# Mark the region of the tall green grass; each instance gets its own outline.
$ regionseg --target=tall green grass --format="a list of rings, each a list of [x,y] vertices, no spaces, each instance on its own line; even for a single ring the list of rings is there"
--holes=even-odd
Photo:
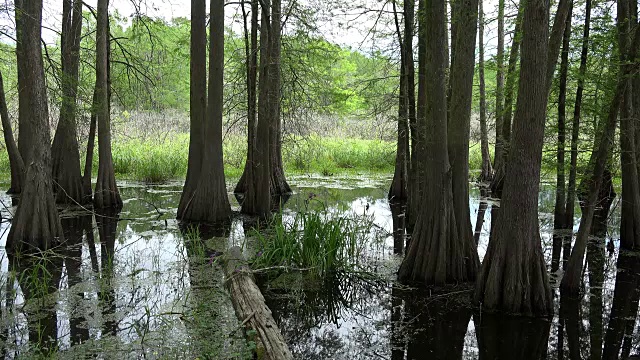
[[[284,221],[281,214],[277,215],[269,232],[255,232],[260,249],[253,260],[253,269],[280,267],[296,269],[303,269],[318,277],[322,277],[337,271],[347,271],[359,268],[366,245],[368,241],[367,237],[373,225],[369,218],[353,215],[340,215],[332,214],[326,211],[306,211],[294,213],[292,221]]]
[[[346,173],[393,173],[394,169],[396,143],[391,141],[312,136],[304,138],[289,138],[283,145],[283,160],[286,172],[290,174],[311,173],[318,173],[326,175]],[[189,135],[184,133],[158,138],[141,139],[133,138],[116,138],[112,144],[113,163],[117,178],[135,180],[153,183],[160,183],[185,177],[188,163]],[[225,175],[229,178],[238,178],[242,173],[246,157],[246,138],[236,135],[226,136],[223,145]],[[0,151],[0,179],[8,180],[10,176],[10,169],[7,151]],[[472,170],[481,168],[480,146],[475,144],[470,147],[470,165]],[[94,152],[93,165],[94,176],[96,176],[98,167],[98,152],[97,147]],[[83,169],[84,155],[81,160]]]

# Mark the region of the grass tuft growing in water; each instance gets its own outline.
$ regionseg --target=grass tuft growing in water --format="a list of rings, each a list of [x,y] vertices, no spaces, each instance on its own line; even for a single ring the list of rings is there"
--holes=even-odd
[[[353,215],[335,214],[325,211],[305,211],[296,213],[292,218],[287,218],[280,214],[274,218],[270,231],[266,234],[255,232],[260,250],[253,260],[252,268],[256,269],[277,267],[287,269],[303,269],[320,278],[339,271],[349,271],[361,268],[365,249],[373,223],[369,217]]]

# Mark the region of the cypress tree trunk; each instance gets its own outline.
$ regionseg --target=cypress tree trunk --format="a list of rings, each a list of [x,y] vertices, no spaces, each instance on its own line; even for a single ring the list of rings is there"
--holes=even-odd
[[[211,0],[210,7],[211,11],[209,36],[210,40],[209,49],[209,80],[207,118],[204,124],[204,132],[205,138],[203,150],[203,161],[201,167],[201,172],[193,198],[186,207],[182,217],[183,220],[211,223],[222,223],[229,220],[231,212],[225,181],[223,161],[222,136],[223,91],[224,45],[224,0]]]
[[[49,129],[47,96],[41,45],[42,0],[31,0],[15,3],[19,7],[15,10],[22,15],[19,22],[22,42],[21,46],[24,74],[19,78],[20,82],[18,86],[24,91],[24,97],[19,100],[27,99],[27,103],[20,103],[20,107],[25,110],[25,116],[20,118],[22,131],[23,147],[29,149],[26,165],[25,181],[21,197],[7,239],[7,247],[9,251],[19,252],[28,251],[44,251],[54,246],[63,239],[63,235],[59,217],[55,204],[50,176],[51,172],[50,134]]]
[[[76,99],[77,95],[80,55],[79,57],[82,22],[82,0],[63,0],[63,7],[62,34],[61,40],[62,63],[62,101],[58,126],[54,138],[52,147],[53,173],[52,177],[55,183],[56,201],[63,204],[74,204],[84,202],[85,197],[80,168],[80,159],[77,138],[76,113]]]
[[[603,176],[615,133],[617,122],[618,113],[623,101],[628,78],[634,67],[632,62],[622,62],[618,81],[601,137],[600,138],[597,151],[592,153],[590,163],[594,164],[593,173],[588,181],[588,199],[582,207],[583,211],[574,247],[569,260],[561,285],[561,290],[575,296],[579,291],[583,261],[596,204],[597,197],[603,180]],[[635,32],[629,55],[636,55],[640,46],[640,26]],[[623,243],[624,221],[621,221],[621,246]],[[620,1],[619,10],[625,10],[620,8],[620,4],[624,8],[625,1]],[[622,217],[624,220],[625,210],[623,205]],[[620,139],[623,143],[624,132]],[[623,203],[624,199],[624,184],[623,186]]]
[[[110,101],[109,78],[109,21],[108,8],[109,0],[98,0],[97,10],[96,41],[96,81],[97,103],[96,116],[97,114],[99,160],[98,173],[94,197],[94,206],[97,208],[109,208],[120,209],[123,203],[120,197],[115,178],[112,156],[111,145]]]
[[[420,155],[424,155],[426,114],[426,107],[427,97],[426,88],[427,84],[426,65],[426,25],[425,14],[426,0],[419,0],[418,13],[418,88],[416,122],[413,128],[411,128],[411,172],[412,180],[409,185],[409,195],[407,211],[407,231],[411,233],[415,225],[420,207],[425,178],[420,159]]]
[[[206,77],[206,4],[205,0],[191,0],[190,56],[190,132],[188,165],[187,174],[177,213],[178,219],[182,219],[189,204],[193,201],[194,195],[200,176],[203,157],[204,138],[203,134],[206,114],[207,100]]]
[[[399,102],[398,106],[397,133],[397,145],[394,176],[388,194],[388,200],[398,202],[406,201],[408,196],[408,174],[407,157],[408,149],[406,149],[408,132],[408,101],[407,92],[408,88],[407,79],[407,64],[405,44],[402,39],[401,33],[395,1],[392,2],[397,37],[400,50],[400,59],[399,94],[398,98]]]
[[[511,143],[511,150],[507,164],[501,208],[476,286],[475,299],[482,304],[483,311],[505,311],[509,313],[532,315],[552,315],[552,297],[541,247],[538,216],[538,195],[547,98],[545,73],[546,69],[546,56],[548,49],[548,9],[547,2],[543,0],[532,0],[525,3],[523,26],[522,55],[518,96]]]
[[[271,28],[269,34],[269,42],[271,47],[270,58],[270,69],[268,74],[270,79],[268,105],[270,109],[271,125],[269,130],[270,138],[270,156],[271,178],[270,191],[272,197],[277,198],[292,193],[291,189],[286,180],[283,168],[281,147],[282,139],[281,98],[281,0],[272,0]]]
[[[478,244],[483,226],[486,210],[488,206],[486,200],[489,195],[488,185],[493,176],[493,169],[490,156],[489,149],[488,131],[486,114],[487,110],[486,101],[486,95],[484,53],[484,22],[483,1],[478,1],[479,10],[478,31],[478,39],[479,55],[478,66],[479,88],[479,98],[480,114],[479,114],[481,137],[481,145],[482,165],[480,177],[478,184],[480,192],[480,201],[475,224],[474,237],[475,244]]]
[[[496,74],[495,105],[495,127],[496,139],[494,151],[494,168],[498,169],[498,159],[502,157],[502,149],[503,141],[502,137],[503,131],[503,119],[504,111],[503,107],[504,103],[505,72],[504,63],[504,51],[505,35],[504,22],[505,0],[498,0],[498,15],[497,20],[498,24],[497,35],[496,65],[497,69]],[[518,32],[513,32],[517,36]]]
[[[581,114],[582,98],[584,87],[588,53],[591,7],[591,0],[586,0],[585,17],[583,32],[581,55],[578,79],[572,124],[571,147],[571,155],[569,169],[569,179],[567,189],[567,194],[565,214],[566,218],[564,222],[566,229],[565,236],[563,239],[563,261],[567,262],[570,255],[570,248],[573,235],[574,207],[576,196],[577,172],[578,143],[579,139],[580,120]]]
[[[405,62],[407,97],[407,114],[408,118],[407,123],[408,128],[405,128],[405,145],[406,151],[405,160],[407,163],[408,179],[409,183],[406,188],[408,192],[407,197],[410,197],[411,184],[415,179],[413,155],[416,150],[417,137],[416,128],[416,105],[415,82],[415,74],[413,48],[414,27],[415,17],[415,0],[405,0],[403,5],[404,13],[404,44]]]
[[[29,164],[31,159],[30,153],[30,149],[28,145],[32,141],[28,138],[29,133],[26,127],[25,117],[29,116],[29,109],[27,104],[29,100],[26,87],[19,85],[25,83],[25,77],[28,69],[25,69],[25,43],[24,26],[25,16],[23,8],[25,0],[14,0],[15,15],[16,35],[16,44],[17,72],[18,92],[19,107],[18,108],[18,146],[19,152],[22,157],[25,164]]]
[[[504,102],[501,106],[500,125],[500,129],[496,128],[496,137],[500,139],[499,144],[497,139],[494,157],[494,175],[491,185],[492,196],[495,198],[501,198],[503,184],[505,172],[505,167],[511,134],[511,122],[513,110],[513,103],[515,91],[515,86],[518,74],[518,70],[517,66],[522,36],[522,19],[524,7],[520,7],[516,21],[513,40],[510,50],[506,79],[506,85],[503,90],[503,96]],[[492,205],[492,213],[499,211],[499,207]],[[495,224],[495,217],[492,217],[492,229]]]
[[[480,181],[485,182],[490,181],[493,174],[493,170],[490,156],[488,135],[487,118],[486,92],[485,77],[484,46],[484,20],[483,1],[478,1],[479,6],[478,19],[478,48],[479,55],[478,66],[479,88],[479,100],[480,112],[479,116],[480,120],[481,138],[482,167]]]
[[[611,206],[616,196],[613,186],[611,172],[607,168],[603,175],[603,182],[599,192],[593,223],[591,229],[591,235],[587,247],[587,257],[589,288],[589,332],[591,348],[591,359],[600,359],[602,352],[602,343],[603,321],[602,316],[603,308],[602,289],[603,291],[605,264],[605,254],[604,252],[607,233],[607,222]],[[586,199],[582,198],[585,194],[581,193],[581,203],[586,203]]]
[[[247,29],[245,29],[246,54],[247,62],[247,99],[248,103],[247,107],[248,111],[247,118],[247,157],[244,170],[234,190],[235,194],[246,193],[247,182],[253,182],[252,164],[254,155],[253,151],[255,147],[256,136],[257,80],[257,63],[258,45],[257,41],[258,19],[258,0],[251,0],[251,24],[250,45],[248,40]]]
[[[547,94],[549,94],[557,62],[558,56],[560,52],[562,42],[568,21],[567,20],[570,16],[571,9],[573,4],[572,0],[559,0],[557,9],[550,35],[549,42],[547,69],[546,77],[547,85]]]
[[[638,120],[633,117],[633,98],[638,96],[636,89],[632,87],[633,83],[632,73],[628,73],[623,80],[626,84],[622,99],[620,119],[620,155],[622,178],[620,241],[620,249],[631,250],[640,250],[640,183],[638,178],[637,141],[635,134]],[[631,1],[625,0],[620,0],[617,7],[618,15],[618,33],[621,64],[627,61],[635,61],[635,51],[631,52],[629,48],[629,35],[636,26],[631,26],[635,21],[631,16]]]
[[[269,93],[270,49],[269,43],[270,29],[270,0],[264,0],[262,4],[260,32],[260,61],[258,97],[258,112],[257,135],[255,144],[253,165],[254,182],[249,182],[242,205],[241,211],[246,214],[255,215],[266,218],[270,217],[271,205],[270,187],[271,177],[269,144],[271,123],[270,118],[270,110],[267,105],[269,100]]]
[[[8,153],[11,175],[11,185],[7,192],[9,194],[19,194],[21,193],[24,181],[24,174],[25,168],[24,163],[14,139],[11,123],[9,117],[4,88],[2,73],[0,71],[0,116],[5,144]]]
[[[418,282],[428,285],[465,282],[474,280],[479,262],[475,248],[470,238],[458,233],[455,210],[453,204],[452,183],[452,172],[449,162],[447,142],[447,108],[445,71],[446,65],[445,29],[446,23],[445,0],[432,0],[427,3],[425,8],[427,57],[425,67],[431,77],[426,89],[429,94],[427,101],[425,154],[430,154],[424,160],[426,180],[429,187],[424,189],[423,204],[430,204],[421,208],[408,250],[407,254],[400,267],[398,275],[399,280],[407,282]]]
[[[566,103],[567,83],[568,63],[569,45],[571,30],[571,11],[570,9],[564,33],[561,57],[561,64],[559,78],[558,113],[557,146],[556,157],[557,155],[556,168],[556,194],[554,210],[554,224],[551,271],[556,272],[559,268],[560,258],[566,226],[566,187],[565,168],[566,124]]]
[[[92,169],[95,146],[95,141],[97,122],[96,110],[97,108],[97,93],[94,87],[90,119],[90,125],[88,137],[84,171],[82,182],[83,190],[88,203],[91,199],[91,187]]]
[[[452,3],[452,23],[456,25],[452,40],[452,61],[450,78],[451,90],[450,118],[447,125],[448,133],[448,147],[449,161],[452,167],[452,190],[457,231],[460,241],[469,244],[472,249],[473,234],[471,226],[469,200],[469,148],[471,109],[475,58],[475,48],[478,19],[478,0],[460,0]]]

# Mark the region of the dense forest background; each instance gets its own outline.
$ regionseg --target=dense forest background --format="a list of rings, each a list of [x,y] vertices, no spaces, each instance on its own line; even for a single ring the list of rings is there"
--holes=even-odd
[[[315,25],[313,15],[323,12],[325,7],[308,5],[284,24],[282,45],[282,91],[283,153],[286,170],[330,174],[342,171],[365,170],[389,172],[394,166],[399,68],[398,46],[393,26],[392,3],[378,4],[354,4],[352,9],[337,10],[379,15],[379,21],[357,49],[331,43]],[[186,174],[189,90],[189,19],[148,18],[142,11],[129,18],[111,9],[110,21],[111,75],[115,170],[120,176],[155,182],[178,178]],[[592,145],[593,129],[605,110],[615,80],[609,55],[616,47],[613,8],[606,2],[592,4],[590,46],[582,108],[583,122],[580,134],[580,165],[584,166]],[[246,76],[245,38],[241,31],[242,13],[236,5],[235,24],[225,28],[224,156],[225,170],[230,176],[239,176],[246,156],[243,137],[246,133]],[[78,100],[78,141],[86,143],[95,72],[95,15],[85,9],[83,19]],[[490,142],[495,143],[495,91],[496,87],[495,18],[485,18],[485,78]],[[44,47],[45,70],[51,107],[50,124],[55,129],[61,97],[60,39]],[[0,59],[11,117],[15,125],[17,121],[17,76],[13,35],[8,31],[0,48]],[[568,88],[574,88],[578,80],[584,3],[575,3],[573,13],[568,60]],[[549,105],[544,167],[545,178],[551,178],[556,171],[555,154],[558,77],[554,77]],[[477,170],[481,168],[479,111],[479,79],[476,65],[474,83],[470,156],[471,168]],[[506,10],[507,55],[513,38],[517,9],[512,3]],[[0,155],[0,169],[8,176],[9,166],[6,151]],[[569,91],[566,102],[572,105],[575,94]],[[496,9],[486,9],[489,15],[495,15]],[[86,152],[86,146],[80,146],[81,154]]]

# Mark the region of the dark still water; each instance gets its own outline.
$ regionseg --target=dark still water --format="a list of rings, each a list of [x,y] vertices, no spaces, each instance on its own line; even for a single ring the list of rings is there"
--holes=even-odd
[[[100,213],[95,215],[81,209],[65,210],[62,214],[67,244],[40,257],[8,256],[4,250],[12,210],[8,196],[0,196],[3,203],[0,248],[1,269],[0,274],[0,348],[3,358],[120,359],[250,359],[252,343],[247,343],[224,287],[224,275],[210,254],[236,244],[242,247],[249,258],[256,252],[250,221],[238,216],[228,228],[205,233],[182,229],[174,218],[182,184],[151,185],[119,183],[125,206],[120,214]],[[583,297],[574,303],[557,300],[554,319],[532,319],[484,314],[470,305],[471,288],[462,286],[436,291],[413,289],[394,282],[404,238],[395,229],[402,217],[402,209],[391,209],[386,198],[390,178],[300,177],[290,179],[295,192],[284,207],[284,218],[292,218],[296,211],[317,205],[333,213],[358,214],[373,221],[362,257],[363,269],[312,281],[296,271],[259,278],[264,295],[296,359],[579,359],[622,358],[640,352],[636,315],[638,304],[638,259],[622,257],[617,281],[618,250],[610,254],[605,249],[605,242],[612,238],[617,248],[619,218],[615,202],[609,221],[608,239],[595,240],[590,248],[584,278]],[[547,264],[551,264],[553,189],[545,186],[540,196],[541,235]],[[482,259],[487,246],[490,216],[487,212],[478,250]],[[478,209],[478,192],[472,190],[472,221]]]

